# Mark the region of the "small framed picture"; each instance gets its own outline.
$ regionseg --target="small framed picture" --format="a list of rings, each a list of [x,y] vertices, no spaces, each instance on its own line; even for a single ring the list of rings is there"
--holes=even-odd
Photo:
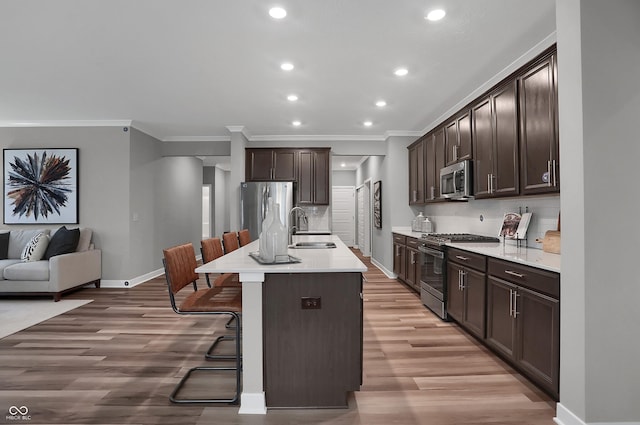
[[[63,149],[3,149],[4,180],[4,224],[78,224],[79,193],[78,186],[78,148],[65,148]]]
[[[382,228],[381,205],[381,181],[377,181],[374,183],[373,196],[373,216],[374,226],[377,228]]]

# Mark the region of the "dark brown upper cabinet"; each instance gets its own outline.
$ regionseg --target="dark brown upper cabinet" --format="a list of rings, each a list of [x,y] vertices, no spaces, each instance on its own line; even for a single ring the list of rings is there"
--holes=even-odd
[[[520,116],[521,180],[521,194],[553,193],[560,191],[559,171],[558,115],[557,106],[557,77],[556,54],[553,50],[542,57],[524,70],[518,78]]]
[[[409,205],[424,204],[425,200],[425,185],[426,181],[425,168],[426,164],[425,145],[425,139],[421,138],[408,147],[409,155]]]
[[[519,195],[519,166],[517,96],[517,84],[514,78],[490,93],[472,107],[472,128],[474,156],[474,196],[479,199],[493,197]]]
[[[297,181],[297,169],[298,151],[294,149],[280,148],[253,148],[245,150],[245,181]]]
[[[471,113],[470,109],[465,109],[457,115],[445,125],[446,153],[446,164],[450,165],[466,159],[471,159],[473,152],[472,148],[471,125]]]
[[[329,205],[329,195],[330,191],[329,180],[329,173],[330,149],[326,148],[316,149],[300,150],[298,160],[297,197],[297,205]]]

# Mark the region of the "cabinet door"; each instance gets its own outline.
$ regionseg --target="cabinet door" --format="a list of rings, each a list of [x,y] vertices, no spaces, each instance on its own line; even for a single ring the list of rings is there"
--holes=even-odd
[[[446,150],[445,142],[444,129],[439,129],[434,134],[434,164],[435,180],[434,199],[438,199],[442,200],[440,193],[440,170],[445,167],[445,148]]]
[[[448,166],[457,162],[456,153],[457,148],[458,150],[458,133],[457,120],[454,120],[445,125],[444,129],[445,133],[445,141],[446,151],[445,155],[446,163]]]
[[[456,151],[456,160],[459,161],[465,160],[474,158],[473,157],[471,130],[471,114],[469,109],[458,118],[458,147]]]
[[[463,323],[464,315],[463,317],[464,307],[464,293],[461,284],[461,276],[462,268],[456,264],[449,262],[447,264],[447,294],[446,307],[448,315],[459,323]]]
[[[315,150],[313,154],[314,176],[314,184],[313,189],[314,193],[314,197],[313,201],[314,205],[329,205],[330,189],[329,177],[330,167],[330,149]]]
[[[280,181],[296,181],[297,177],[297,150],[281,149],[273,149],[273,166],[274,170],[273,175],[273,180]]]
[[[438,175],[436,175],[436,166],[435,162],[436,154],[436,143],[434,135],[430,134],[425,139],[425,155],[426,159],[425,168],[425,201],[430,201],[439,196],[439,192],[437,192],[437,182],[439,178],[439,169],[438,171]]]
[[[299,205],[313,204],[314,200],[313,193],[313,182],[314,178],[313,159],[313,152],[309,151],[300,151],[298,158],[298,170],[299,170],[297,182],[297,198],[296,203]]]
[[[486,294],[485,290],[486,286],[485,278],[485,274],[468,268],[464,268],[462,278],[464,294],[464,316],[463,323],[466,329],[483,340],[485,336],[485,306]]]
[[[555,58],[551,56],[531,67],[519,79],[520,127],[521,165],[521,194],[552,192],[559,192],[559,173],[556,112]]]
[[[474,162],[473,166],[474,170],[474,196],[479,199],[491,196],[490,187],[490,182],[493,172],[493,136],[492,113],[492,101],[491,97],[487,97],[472,108],[472,125],[474,141]]]
[[[424,140],[420,140],[409,147],[409,204],[411,205],[424,203],[425,197],[425,144]]]
[[[514,357],[515,344],[516,338],[516,323],[511,313],[512,307],[512,294],[516,286],[489,276],[487,279],[487,314],[486,343],[497,351],[510,358]]]
[[[416,266],[418,262],[418,255],[419,251],[411,248],[407,247],[406,252],[405,282],[409,285],[415,289],[419,284],[419,280],[416,277]]]
[[[405,280],[406,266],[406,246],[394,243],[393,247],[394,251],[394,272],[400,280]]]
[[[515,306],[517,321],[517,329],[519,338],[516,353],[516,360],[519,366],[525,370],[531,378],[550,391],[557,397],[559,390],[559,301],[550,297],[519,287],[517,291]]]
[[[494,122],[494,165],[492,191],[494,196],[510,196],[519,194],[519,169],[518,128],[516,81],[514,81],[499,89],[492,95]]]
[[[263,181],[272,180],[273,176],[273,150],[269,149],[245,149],[245,165],[246,169],[245,176],[245,181]]]

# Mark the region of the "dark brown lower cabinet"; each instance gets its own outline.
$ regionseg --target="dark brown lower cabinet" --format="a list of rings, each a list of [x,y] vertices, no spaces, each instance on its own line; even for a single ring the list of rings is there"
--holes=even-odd
[[[557,399],[559,395],[559,323],[560,313],[559,290],[559,276],[555,273],[515,264],[499,260],[489,259],[488,264],[487,291],[487,317],[486,344],[509,361],[533,381]]]
[[[266,402],[268,407],[347,407],[348,392],[359,390],[362,380],[363,329],[362,314],[362,275],[358,273],[298,273],[294,274],[266,274],[263,289],[264,374]]]
[[[483,340],[485,336],[485,309],[486,277],[484,272],[486,265],[486,256],[450,249],[447,265],[447,314],[468,331]]]
[[[393,270],[399,279],[404,281],[406,277],[406,236],[395,234],[393,236]]]

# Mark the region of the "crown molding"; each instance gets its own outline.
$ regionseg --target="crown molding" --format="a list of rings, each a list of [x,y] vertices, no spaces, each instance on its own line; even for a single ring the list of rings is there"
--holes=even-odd
[[[130,120],[51,120],[29,121],[8,121],[0,121],[0,127],[93,127],[116,126],[131,126],[133,122]]]
[[[163,142],[228,142],[231,140],[230,136],[188,136],[180,137],[173,136],[162,139]]]
[[[284,141],[303,142],[314,141],[312,142],[320,141],[324,142],[333,141],[369,141],[367,142],[376,141],[385,141],[387,136],[381,135],[370,135],[366,136],[360,135],[260,135],[248,138],[249,141],[254,142],[265,142]]]

